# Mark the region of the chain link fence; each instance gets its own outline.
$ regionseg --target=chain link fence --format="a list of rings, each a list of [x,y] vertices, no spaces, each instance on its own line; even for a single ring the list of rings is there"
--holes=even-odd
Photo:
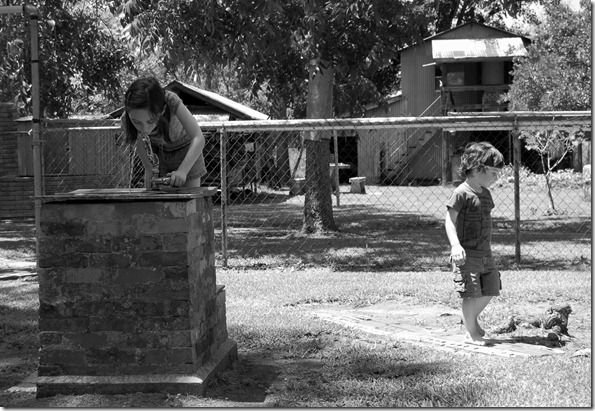
[[[204,154],[208,172],[201,184],[220,188],[214,201],[221,211],[215,213],[217,261],[220,266],[245,267],[324,265],[343,270],[411,270],[446,269],[449,246],[444,227],[445,201],[461,179],[456,170],[465,144],[475,141],[489,141],[504,154],[506,166],[492,189],[496,206],[494,210],[493,252],[503,268],[515,265],[561,268],[577,264],[590,264],[591,246],[591,213],[590,170],[583,174],[583,167],[591,164],[591,112],[539,113],[500,112],[459,114],[445,117],[411,117],[311,120],[243,121],[200,124],[206,139]],[[43,194],[61,193],[83,188],[130,188],[143,186],[143,167],[134,152],[125,144],[116,120],[61,120],[43,122],[41,127],[43,184]],[[306,190],[324,190],[331,198],[330,218],[339,230],[310,234],[303,233]],[[312,162],[312,153],[329,157],[323,164]]]

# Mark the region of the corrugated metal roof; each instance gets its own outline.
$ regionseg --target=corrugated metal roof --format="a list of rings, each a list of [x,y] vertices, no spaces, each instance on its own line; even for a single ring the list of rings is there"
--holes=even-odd
[[[468,22],[452,28],[443,31],[430,36],[423,39],[423,43],[424,42],[442,37],[446,35],[450,35],[454,32],[460,31],[461,29],[470,28],[482,28],[491,31],[495,32],[499,32],[503,35],[500,37],[520,37],[525,40],[530,40],[529,38],[510,31],[498,28],[499,27],[490,26],[480,23],[472,21],[473,22]]]
[[[255,110],[215,93],[195,87],[191,85],[174,80],[163,88],[167,90],[176,90],[193,97],[203,102],[208,106],[216,107],[223,113],[194,113],[195,119],[200,117],[200,121],[224,121],[229,120],[230,115],[239,120],[267,120],[270,116]],[[124,106],[108,114],[110,118],[119,118],[124,110]],[[183,103],[188,104],[184,99],[184,96],[182,96]]]
[[[267,120],[269,116],[260,112],[215,93],[175,80],[166,85],[165,89],[171,89],[178,88],[201,99],[207,103],[217,107],[234,115],[242,120]]]
[[[460,39],[432,40],[432,55],[435,60],[440,61],[447,61],[467,59],[476,59],[509,58],[527,55],[523,40],[519,37],[508,37],[506,38],[472,39]]]
[[[498,35],[486,35],[486,33],[500,33],[499,37],[520,37],[525,42],[530,43],[531,39],[525,36],[522,36],[512,32],[495,27],[475,22],[468,22],[455,27],[430,36],[423,39],[421,42],[412,44],[397,51],[402,52],[410,48],[419,46],[420,44],[447,36],[451,38],[456,36],[468,38],[493,38],[498,37]],[[471,35],[465,30],[482,29],[484,30],[484,35]],[[463,33],[465,34],[458,34]]]

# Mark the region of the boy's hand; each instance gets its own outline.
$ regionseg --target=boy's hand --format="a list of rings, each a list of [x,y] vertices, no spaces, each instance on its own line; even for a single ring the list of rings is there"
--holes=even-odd
[[[465,263],[465,260],[466,256],[464,248],[459,244],[460,245],[456,245],[451,248],[451,258],[453,262],[460,265]]]

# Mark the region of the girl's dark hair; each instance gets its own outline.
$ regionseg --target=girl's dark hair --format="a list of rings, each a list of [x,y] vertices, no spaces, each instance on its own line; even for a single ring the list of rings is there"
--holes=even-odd
[[[127,123],[125,128],[126,132],[125,141],[130,144],[134,143],[138,136],[138,132],[136,128],[132,123],[128,114],[128,110],[137,109],[147,109],[154,117],[159,119],[157,126],[158,133],[167,141],[169,141],[169,129],[170,111],[165,99],[165,92],[156,79],[152,77],[136,79],[129,87],[125,94],[124,102],[125,110],[124,121]],[[163,110],[165,106],[165,113]]]
[[[504,166],[504,160],[503,156],[494,146],[487,142],[474,142],[467,145],[461,159],[461,163],[459,169],[460,176],[466,176],[470,174],[475,170],[482,172],[488,167],[503,168]]]

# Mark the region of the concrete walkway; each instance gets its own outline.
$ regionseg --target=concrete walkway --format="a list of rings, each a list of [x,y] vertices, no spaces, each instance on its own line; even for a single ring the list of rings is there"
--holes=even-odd
[[[318,317],[327,321],[355,328],[372,334],[388,336],[397,340],[403,340],[413,343],[453,351],[461,350],[469,352],[508,357],[524,357],[563,354],[564,350],[557,348],[551,348],[537,343],[531,344],[520,342],[505,335],[485,335],[490,345],[484,346],[477,346],[463,342],[463,330],[460,323],[461,317],[460,312],[444,306],[431,306],[427,307],[403,305],[393,301],[388,301],[368,307],[354,309],[334,308],[327,308],[315,311]]]

